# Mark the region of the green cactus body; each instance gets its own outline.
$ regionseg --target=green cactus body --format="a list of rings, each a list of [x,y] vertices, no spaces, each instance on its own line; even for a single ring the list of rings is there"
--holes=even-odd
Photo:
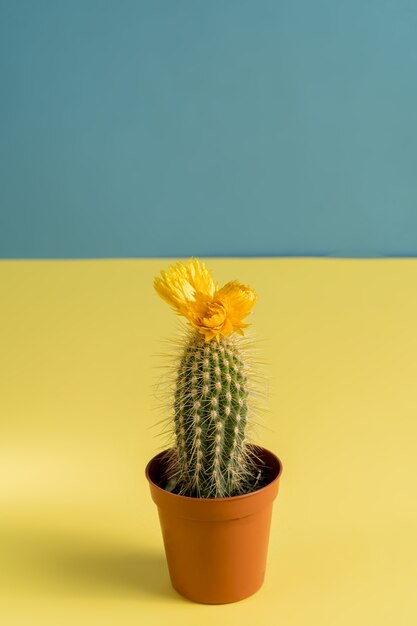
[[[204,497],[227,497],[245,492],[249,478],[253,476],[253,465],[245,444],[245,429],[248,417],[247,396],[247,370],[238,343],[238,338],[229,336],[206,342],[200,333],[195,332],[187,342],[181,358],[177,376],[174,407],[174,422],[176,441],[173,461],[176,481],[181,495]]]

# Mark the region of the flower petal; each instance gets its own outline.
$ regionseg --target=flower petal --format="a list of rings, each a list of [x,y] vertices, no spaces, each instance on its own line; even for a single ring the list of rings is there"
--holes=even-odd
[[[249,313],[256,301],[256,293],[249,287],[241,284],[236,281],[231,281],[215,293],[215,297],[225,304],[228,312],[228,315],[234,326],[238,327],[247,326],[247,324],[243,324],[242,321]]]
[[[170,267],[169,273],[161,270],[161,277],[156,277],[154,281],[154,287],[158,294],[172,307],[179,313],[183,315],[187,315],[188,307],[190,303],[195,301],[197,293],[212,297],[216,288],[207,267],[197,259],[190,259],[188,265],[179,262],[175,265]]]

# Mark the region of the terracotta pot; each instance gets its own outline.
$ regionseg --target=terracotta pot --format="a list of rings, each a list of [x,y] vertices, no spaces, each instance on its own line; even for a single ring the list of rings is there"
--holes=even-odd
[[[258,446],[253,446],[254,450],[264,463],[263,468],[267,476],[268,484],[254,492],[234,497],[209,499],[180,496],[167,491],[159,485],[164,481],[166,451],[157,455],[148,463],[145,473],[150,485],[151,495],[158,508],[168,567],[173,587],[182,595],[196,602],[218,604],[234,602],[250,596],[260,588],[264,579],[273,501],[277,495],[282,468],[280,460],[271,452]]]

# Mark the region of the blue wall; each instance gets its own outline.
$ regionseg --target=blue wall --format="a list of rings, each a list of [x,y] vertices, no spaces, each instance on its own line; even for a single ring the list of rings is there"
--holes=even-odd
[[[417,254],[417,3],[413,0],[208,0],[112,0],[11,0],[0,2],[0,178],[0,256],[4,258],[259,255],[413,256]]]

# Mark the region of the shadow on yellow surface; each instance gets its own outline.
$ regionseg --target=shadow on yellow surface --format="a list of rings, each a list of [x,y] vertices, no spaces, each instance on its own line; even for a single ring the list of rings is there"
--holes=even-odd
[[[81,594],[111,596],[128,596],[137,597],[141,594],[152,595],[160,602],[167,598],[178,597],[170,585],[165,558],[160,550],[151,551],[141,546],[128,546],[115,543],[112,538],[98,540],[91,536],[67,533],[60,534],[54,529],[34,532],[29,528],[17,531],[13,529],[3,529],[1,534],[9,560],[14,565],[9,572],[9,584],[14,569],[20,585],[23,581],[35,592],[45,593],[50,596],[55,594],[72,596]]]

